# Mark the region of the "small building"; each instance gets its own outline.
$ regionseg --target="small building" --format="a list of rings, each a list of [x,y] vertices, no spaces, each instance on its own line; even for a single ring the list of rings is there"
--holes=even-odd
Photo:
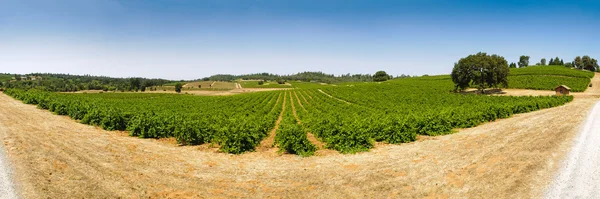
[[[564,85],[561,85],[555,88],[556,94],[557,95],[569,95],[571,89],[568,87]]]

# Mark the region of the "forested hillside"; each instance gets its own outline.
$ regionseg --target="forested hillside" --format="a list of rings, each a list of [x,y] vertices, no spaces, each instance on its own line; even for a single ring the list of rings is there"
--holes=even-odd
[[[9,74],[0,74],[0,88],[15,88],[28,89],[33,88],[46,91],[65,92],[84,90],[124,91],[143,91],[150,87],[162,85],[171,82],[170,80],[160,79],[153,79],[133,77],[131,78],[115,78],[102,76],[80,75],[59,74],[41,73],[32,73],[27,75]]]

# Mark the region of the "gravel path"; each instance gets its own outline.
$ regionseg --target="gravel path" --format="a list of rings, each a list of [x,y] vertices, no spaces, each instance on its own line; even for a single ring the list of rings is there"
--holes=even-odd
[[[9,161],[5,158],[6,154],[4,150],[4,146],[0,144],[0,198],[5,199],[13,199],[18,198],[13,184],[11,176],[12,176],[12,171],[8,166]]]
[[[576,138],[572,148],[568,155],[559,172],[553,181],[546,193],[546,198],[598,198],[600,195],[600,102],[598,102],[591,111],[580,133]]]

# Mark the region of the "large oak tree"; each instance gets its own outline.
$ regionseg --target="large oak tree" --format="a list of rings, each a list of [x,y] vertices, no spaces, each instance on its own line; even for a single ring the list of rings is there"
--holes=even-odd
[[[476,54],[468,56],[459,60],[454,67],[451,74],[452,79],[455,84],[455,90],[463,90],[472,85],[476,86],[482,94],[485,88],[489,88],[508,87],[508,80],[507,78],[510,71],[507,62],[504,57],[497,55],[488,55],[485,53],[481,52]]]

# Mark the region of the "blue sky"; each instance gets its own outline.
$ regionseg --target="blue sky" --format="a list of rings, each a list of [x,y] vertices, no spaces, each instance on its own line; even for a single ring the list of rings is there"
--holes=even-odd
[[[558,57],[571,61],[576,55],[588,55],[599,58],[600,2],[595,1],[511,0],[502,1],[446,0],[405,0],[389,1],[375,0],[365,1],[343,0],[169,0],[142,1],[138,0],[0,0],[0,72],[20,73],[43,72],[103,75],[119,77],[141,76],[174,79],[194,79],[220,73],[239,74],[265,72],[288,74],[305,71],[321,71],[334,74],[359,73],[373,73],[378,70],[384,70],[393,75],[449,74],[457,59],[480,51],[502,55],[510,62],[516,62],[520,54],[530,55],[532,64],[543,58]]]

